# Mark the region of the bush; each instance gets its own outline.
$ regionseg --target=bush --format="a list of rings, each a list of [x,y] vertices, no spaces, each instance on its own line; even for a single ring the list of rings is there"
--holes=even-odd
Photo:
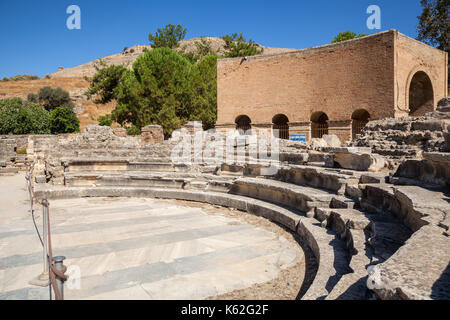
[[[5,77],[4,77],[2,81],[11,81],[28,80],[35,80],[40,78],[36,75],[17,75],[9,78]]]
[[[17,149],[16,152],[16,154],[20,155],[24,155],[28,153],[27,152],[26,148],[20,148],[22,149]]]
[[[41,106],[34,103],[27,103],[25,106],[20,98],[13,98],[11,99],[6,99],[0,100],[0,134],[46,134],[50,133],[49,124],[49,113]]]
[[[264,49],[257,44],[251,40],[247,41],[244,37],[242,33],[238,34],[234,33],[235,34],[222,36],[222,39],[226,42],[224,47],[227,51],[224,56],[228,58],[251,56],[263,53]]]
[[[127,128],[127,135],[133,136],[140,135],[141,133],[141,131],[139,127],[133,125],[133,126]]]
[[[100,126],[106,126],[110,127],[112,124],[113,120],[111,118],[111,114],[106,114],[108,115],[103,115],[98,117],[97,120]]]
[[[50,112],[50,127],[51,133],[55,134],[62,133],[71,133],[80,131],[80,124],[78,119],[75,114],[71,109],[63,107],[57,107]]]
[[[74,105],[72,101],[68,92],[60,88],[55,89],[47,86],[40,89],[38,94],[38,98],[39,102],[43,105],[46,110],[51,111],[58,107],[65,107],[70,109],[74,109]]]

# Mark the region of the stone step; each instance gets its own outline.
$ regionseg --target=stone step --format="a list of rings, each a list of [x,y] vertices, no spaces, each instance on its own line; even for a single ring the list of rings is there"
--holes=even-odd
[[[279,169],[276,178],[281,181],[299,185],[302,186],[308,186],[321,189],[329,190],[338,194],[344,194],[346,183],[357,183],[360,177],[357,173],[347,170],[338,170],[340,169],[333,170],[324,168],[309,166],[294,165],[292,166],[284,166]]]
[[[314,203],[314,206],[328,207],[334,195],[327,191],[315,188],[297,185],[275,180],[256,178],[240,178],[235,180],[234,184],[231,186],[230,193],[246,196],[286,206],[303,212],[307,212],[314,208],[311,204]]]
[[[383,184],[370,184],[366,185],[360,185],[363,195],[360,203],[362,208],[371,213],[381,213],[386,212],[391,214],[397,218],[406,226],[413,231],[417,231],[423,226],[427,224],[439,225],[445,218],[447,212],[450,212],[450,204],[448,198],[448,189],[443,188],[439,189],[428,189],[417,186],[410,186]]]
[[[412,235],[410,239],[392,255],[389,259],[382,263],[377,265],[371,270],[367,283],[369,288],[374,291],[377,295],[383,299],[424,300],[447,300],[450,296],[450,237],[444,235],[441,228],[431,225],[426,225]]]
[[[329,294],[326,298],[326,300],[366,300],[367,296],[367,288],[366,284],[367,278],[367,273],[363,274],[355,273],[349,273],[342,276]]]
[[[398,222],[397,223],[389,222],[372,221],[373,227],[373,233],[368,241],[368,245],[373,249],[374,255],[379,261],[383,261],[389,259],[410,237],[412,233],[409,229],[402,224]]]
[[[173,164],[169,162],[143,162],[131,161],[127,159],[117,158],[83,158],[69,159],[65,158],[61,160],[67,172],[90,171],[145,171],[168,172],[189,171],[189,166],[182,164]]]
[[[213,175],[192,173],[162,172],[156,172],[148,173],[141,171],[131,171],[117,172],[106,171],[102,172],[65,172],[65,185],[69,187],[107,186],[140,187],[160,187],[184,189],[194,189],[227,192],[233,182],[233,179]]]

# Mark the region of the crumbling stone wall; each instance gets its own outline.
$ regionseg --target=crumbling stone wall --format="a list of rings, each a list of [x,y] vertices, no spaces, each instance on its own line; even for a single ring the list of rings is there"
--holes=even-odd
[[[450,112],[447,112],[446,104],[441,103],[437,111],[426,114],[420,117],[406,117],[399,119],[387,119],[369,122],[360,135],[347,145],[362,147],[371,147],[373,152],[393,158],[401,159],[404,158],[421,158],[423,152],[445,152],[449,150],[449,146]],[[448,101],[447,98],[442,101]]]
[[[123,158],[150,161],[154,160],[165,161],[169,161],[170,153],[175,142],[165,141],[161,143],[153,143],[156,141],[147,141],[144,136],[122,136],[109,127],[94,125],[89,125],[79,134],[71,134],[40,136],[30,136],[28,148],[29,159],[35,162],[35,170],[36,174],[41,176],[45,175],[47,180],[51,181],[55,184],[64,184],[64,168],[62,159],[67,158]]]

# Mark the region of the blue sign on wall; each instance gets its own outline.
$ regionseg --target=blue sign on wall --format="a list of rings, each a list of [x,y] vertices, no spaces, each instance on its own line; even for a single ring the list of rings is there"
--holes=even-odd
[[[292,134],[294,135],[290,135],[290,140],[293,141],[306,142],[306,134]]]

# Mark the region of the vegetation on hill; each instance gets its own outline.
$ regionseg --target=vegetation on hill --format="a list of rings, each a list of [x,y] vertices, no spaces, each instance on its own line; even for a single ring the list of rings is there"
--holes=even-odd
[[[87,98],[91,99],[95,96],[93,102],[97,104],[105,104],[115,99],[116,99],[119,82],[123,74],[127,69],[123,66],[112,65],[108,67],[104,61],[100,59],[100,61],[94,65],[97,71],[96,75],[91,79],[85,77],[86,80],[90,82],[90,86],[86,94]]]
[[[41,88],[37,94],[28,94],[27,99],[29,102],[38,103],[42,105],[47,111],[51,111],[58,107],[63,107],[68,108],[72,110],[74,108],[74,104],[72,101],[68,92],[60,88],[52,88],[48,86]]]
[[[172,24],[167,24],[163,29],[159,27],[154,35],[150,33],[149,36],[149,40],[151,44],[152,48],[168,48],[173,49],[178,47],[179,41],[183,40],[186,34],[187,30],[180,25],[179,24],[176,26]]]
[[[79,121],[72,109],[73,104],[68,93],[61,89],[53,89],[49,87],[43,87],[38,94],[29,94],[26,102],[19,98],[1,99],[0,104],[0,134],[42,134],[79,132]]]
[[[28,80],[35,80],[40,78],[36,75],[15,75],[17,76],[9,77],[10,78],[5,77],[1,80],[0,81],[11,81]]]
[[[251,40],[246,41],[242,33],[238,34],[234,33],[235,34],[222,36],[222,38],[225,42],[225,48],[227,51],[224,56],[228,58],[251,56],[263,53],[263,49],[257,44]]]
[[[113,100],[117,100],[117,105],[111,114],[99,117],[99,124],[110,126],[114,121],[133,133],[138,132],[144,126],[151,124],[163,125],[165,137],[169,135],[188,121],[201,120],[205,129],[209,129],[214,127],[217,115],[217,59],[224,57],[231,57],[250,56],[262,53],[263,49],[251,40],[246,41],[242,34],[227,35],[222,37],[225,42],[225,52],[222,57],[218,51],[212,48],[211,41],[203,37],[195,43],[195,50],[187,51],[186,47],[179,48],[179,41],[185,38],[186,30],[181,25],[168,24],[163,29],[159,28],[155,34],[150,34],[149,38],[153,49],[146,51],[136,59],[130,71],[124,66],[107,65],[102,62],[96,66],[97,74],[89,80],[90,86],[86,94],[87,98],[94,102],[103,104]]]
[[[339,34],[335,36],[331,42],[332,43],[336,43],[353,39],[360,38],[368,35],[363,33],[359,34],[351,31],[346,31],[344,32],[339,32]]]

